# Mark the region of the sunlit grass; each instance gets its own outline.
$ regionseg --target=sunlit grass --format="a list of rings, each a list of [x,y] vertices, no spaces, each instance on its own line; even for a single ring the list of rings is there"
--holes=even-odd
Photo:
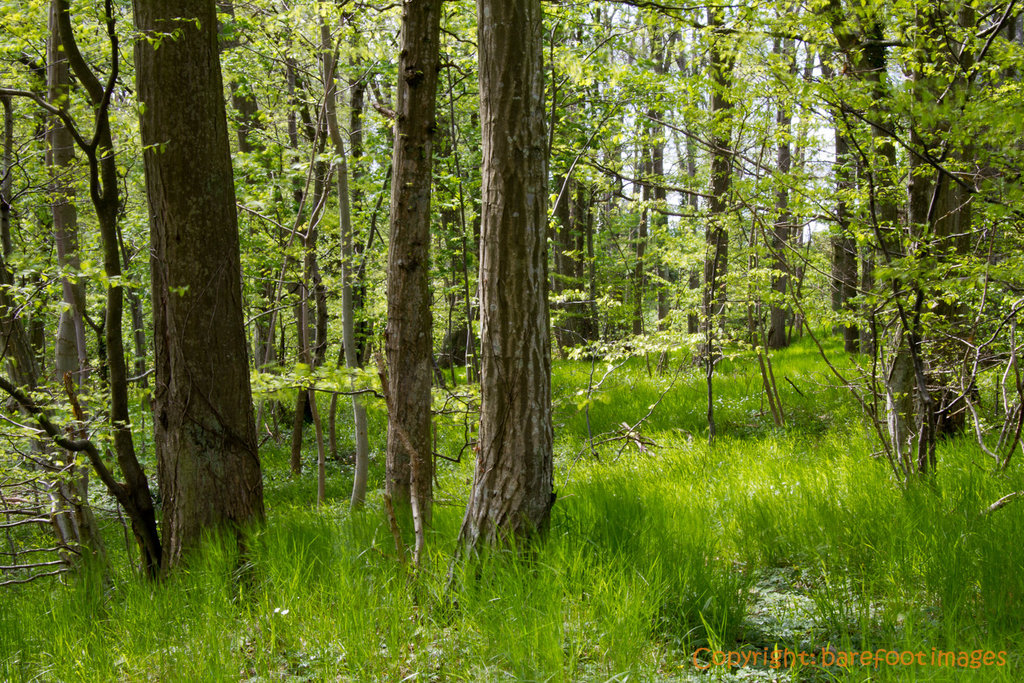
[[[42,583],[4,590],[0,598],[0,680],[353,680],[664,680],[753,678],[757,680],[1018,680],[1024,663],[1024,543],[1024,503],[981,516],[984,507],[1009,491],[1024,489],[1019,468],[997,478],[969,441],[942,443],[938,476],[903,488],[894,483],[850,399],[805,345],[772,357],[788,424],[777,429],[768,411],[755,363],[727,360],[719,366],[714,389],[720,436],[712,446],[706,442],[706,388],[700,368],[670,363],[665,373],[648,373],[644,359],[631,360],[588,395],[590,363],[560,363],[555,368],[557,499],[547,540],[531,549],[503,549],[450,568],[473,463],[440,463],[435,524],[424,565],[417,573],[400,564],[377,494],[358,514],[347,511],[350,469],[332,461],[328,506],[315,509],[314,449],[309,441],[304,475],[289,476],[287,447],[268,445],[265,456],[268,525],[251,539],[246,557],[215,539],[164,583],[153,585],[130,576],[116,525],[109,528],[115,576],[89,571],[63,585]],[[838,668],[697,669],[692,655],[705,649],[762,651],[776,647],[805,651],[1005,651],[1005,665],[963,669],[921,665]],[[382,438],[374,440],[376,483],[381,483]],[[463,438],[454,425],[438,436],[444,442]],[[625,432],[658,405],[634,436]],[[605,372],[598,362],[594,382]]]

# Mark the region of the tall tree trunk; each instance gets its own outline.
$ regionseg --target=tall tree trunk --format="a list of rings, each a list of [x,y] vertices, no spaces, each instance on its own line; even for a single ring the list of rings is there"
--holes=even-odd
[[[40,371],[35,350],[31,342],[30,321],[24,315],[20,315],[9,290],[14,284],[14,276],[7,263],[13,252],[10,218],[12,212],[14,148],[14,107],[10,96],[0,94],[0,107],[3,111],[2,141],[0,151],[0,228],[3,234],[3,244],[0,250],[0,355],[13,382],[11,389],[29,391],[36,387]],[[92,522],[92,516],[87,507],[75,506],[76,496],[72,487],[78,480],[73,469],[68,474],[69,478],[53,479],[45,475],[45,468],[41,479],[50,502],[50,523],[56,537],[57,545],[63,549],[76,547],[83,542],[96,551],[102,548],[101,541],[91,525],[81,526],[78,521]],[[40,456],[44,447],[40,440],[33,440],[32,447]],[[51,31],[56,31],[52,21],[55,9],[51,8]],[[65,465],[69,459],[65,456],[57,458]],[[65,560],[70,559],[68,554],[62,553]]]
[[[0,106],[3,110],[3,141],[0,189],[0,224],[4,237],[0,257],[0,356],[5,362],[9,376],[17,387],[34,387],[38,378],[35,357],[31,347],[24,319],[17,314],[17,308],[11,299],[9,290],[14,284],[14,277],[7,263],[13,250],[10,235],[10,223],[12,192],[12,181],[14,117],[13,104],[10,96],[0,96]]]
[[[342,268],[342,307],[343,349],[346,368],[353,369],[358,368],[358,355],[356,335],[353,275],[354,256],[347,154],[338,121],[336,96],[336,67],[333,43],[326,22],[322,20],[320,25],[325,89],[325,116],[330,137],[339,161],[337,171],[337,185],[339,208],[339,226]],[[362,506],[365,499],[369,462],[369,448],[365,408],[357,395],[352,395],[352,402],[356,451],[355,473],[350,505],[355,508]]]
[[[432,144],[435,130],[441,5],[440,0],[410,0],[403,7],[391,190],[391,214],[388,262],[388,319],[385,339],[388,368],[390,401],[388,423],[386,490],[399,508],[412,504],[426,525],[430,523],[433,473],[431,430],[432,330],[429,254],[430,241]]]
[[[56,8],[53,14],[63,53],[93,107],[94,130],[90,141],[73,133],[73,138],[88,160],[90,198],[96,211],[103,250],[104,268],[109,284],[106,289],[106,306],[102,324],[95,326],[98,336],[98,352],[101,362],[108,361],[105,378],[110,400],[108,413],[117,461],[125,482],[116,481],[93,443],[85,439],[68,440],[49,420],[45,412],[26,394],[3,379],[4,389],[28,412],[34,415],[47,434],[65,448],[87,453],[91,463],[111,494],[125,508],[140,549],[143,568],[152,576],[160,570],[162,553],[148,481],[135,455],[127,399],[127,379],[124,360],[121,324],[123,289],[119,253],[118,216],[120,209],[117,172],[109,118],[109,109],[119,70],[118,45],[113,6],[110,0],[104,3],[104,24],[111,51],[111,70],[106,85],[101,82],[79,51],[74,35],[67,0],[55,0]],[[13,339],[20,340],[12,354],[27,346],[21,321],[14,319]],[[30,386],[20,376],[32,368],[32,358],[27,356],[14,376],[15,382]],[[66,123],[71,119],[65,107],[49,109]],[[0,276],[8,286],[6,265],[0,262]],[[2,336],[8,338],[5,315]],[[9,233],[6,233],[4,248],[9,248]],[[0,296],[0,308],[7,308],[5,300]],[[74,390],[70,381],[66,388]]]
[[[705,373],[707,388],[707,418],[710,440],[714,440],[716,433],[714,414],[713,385],[714,368],[719,354],[717,337],[720,326],[724,327],[727,297],[726,281],[729,253],[728,211],[732,180],[732,101],[729,93],[732,76],[733,62],[722,42],[725,36],[720,9],[708,9],[708,22],[713,28],[709,67],[712,77],[711,112],[713,131],[712,135],[711,190],[705,238],[706,242],[704,270],[703,321]]]
[[[853,315],[853,300],[857,293],[857,247],[855,238],[850,234],[850,214],[847,197],[854,188],[854,168],[850,154],[849,138],[837,125],[835,132],[835,144],[836,162],[833,168],[836,181],[837,198],[835,211],[837,218],[836,233],[832,238],[832,248],[833,252],[832,265],[833,310],[846,316]],[[842,325],[844,348],[847,352],[853,353],[859,351],[859,334],[857,325],[845,321]]]
[[[684,126],[685,154],[679,151],[678,156],[685,158],[687,173],[692,187],[696,187],[698,170],[696,144],[695,137],[691,132],[688,124]],[[702,269],[699,264],[691,267],[687,275],[687,287],[693,294],[696,301],[700,301],[699,293],[701,288]],[[700,303],[691,308],[691,312],[687,316],[687,334],[695,335],[700,332]],[[689,66],[685,49],[679,48],[676,55],[676,62],[682,77],[692,76],[696,69]],[[694,215],[698,214],[699,200],[697,192],[689,192],[686,196],[686,204]],[[677,152],[679,147],[677,143]]]
[[[556,295],[584,290],[586,275],[585,270],[587,255],[586,237],[588,204],[586,188],[572,177],[555,177],[554,188],[557,203],[554,211],[558,222],[555,241],[556,251],[554,258],[555,275],[552,279],[553,289]],[[594,336],[592,330],[594,326],[589,305],[579,300],[565,300],[558,305],[562,310],[555,336],[560,349],[572,348],[593,340]]]
[[[899,213],[900,204],[891,171],[897,165],[896,149],[883,120],[885,103],[888,93],[886,78],[887,58],[883,26],[877,22],[870,27],[866,40],[871,40],[871,45],[864,49],[855,66],[856,70],[873,90],[872,108],[869,114],[873,123],[871,127],[874,155],[867,169],[876,199],[875,208],[871,217],[876,233],[876,243],[867,247],[862,255],[862,268],[861,291],[870,293],[875,287],[875,265],[878,258],[887,259],[887,254],[898,253]],[[878,342],[873,336],[872,325],[862,325],[860,332],[860,346],[863,353],[875,353]],[[869,320],[876,316],[871,304],[866,302],[862,316]]]
[[[228,85],[231,95],[231,101],[232,107],[237,115],[237,140],[238,150],[243,153],[251,153],[261,147],[255,138],[254,133],[260,129],[259,110],[257,102],[249,87],[244,83],[239,83],[237,79],[232,79]],[[227,16],[228,20],[219,27],[222,34],[227,37],[221,41],[221,48],[223,52],[238,47],[239,39],[236,32],[234,0],[217,0],[218,13]]]
[[[655,245],[665,239],[668,223],[667,215],[665,214],[667,193],[665,186],[665,134],[663,106],[659,104],[650,108],[648,112],[648,134],[650,138],[650,166],[646,186],[650,188],[650,195],[647,209],[649,229]],[[667,46],[659,32],[650,33],[651,53],[655,73],[664,78],[669,69],[668,53],[673,50],[677,39],[675,35],[669,37]],[[657,307],[658,329],[665,329],[669,310],[669,302],[667,294],[668,282],[671,278],[670,270],[659,262],[655,269],[659,282],[657,290]]]
[[[929,216],[935,241],[935,253],[962,257],[970,252],[973,227],[973,196],[968,190],[941,173],[935,171]],[[966,399],[947,372],[933,372],[937,438],[961,433],[966,424],[967,414]],[[940,302],[936,309],[941,319],[941,329],[931,335],[931,353],[945,369],[955,364],[954,359],[962,352],[948,340],[967,337],[965,311],[963,304]],[[962,74],[970,73],[974,66],[976,57],[971,49],[963,49],[960,54],[957,74],[961,74],[955,79],[946,93],[938,98],[940,106],[944,104],[953,111],[962,110],[962,103],[969,95],[968,83]],[[971,164],[976,157],[976,146],[971,139],[962,140],[947,130],[956,126],[956,121],[944,121],[933,135],[951,150],[950,157],[960,164]],[[968,30],[977,24],[976,10],[966,2],[956,10],[956,14],[946,20]]]
[[[109,108],[119,70],[118,47],[113,6],[109,0],[104,5],[106,28],[111,47],[112,67],[107,84],[101,83],[80,52],[75,39],[67,0],[55,0],[58,4],[57,23],[63,50],[76,77],[83,86],[94,108],[95,133],[91,143],[78,142],[89,162],[90,194],[97,216],[103,251],[104,272],[110,284],[107,288],[99,357],[106,360],[107,380],[110,400],[109,415],[117,460],[126,482],[118,490],[111,490],[126,509],[140,549],[142,566],[149,575],[155,575],[163,564],[163,548],[157,531],[153,501],[146,475],[136,456],[133,440],[127,389],[128,378],[124,352],[122,324],[124,292],[118,221],[121,204],[116,161],[109,117]]]
[[[558,175],[554,177],[553,192],[556,198],[553,213],[556,220],[554,240],[555,249],[552,258],[551,288],[557,302],[553,307],[556,311],[555,316],[558,322],[553,331],[560,353],[565,349],[575,346],[569,324],[571,304],[564,303],[563,294],[567,289],[571,289],[571,283],[566,273],[566,265],[570,260],[567,254],[571,249],[572,220],[571,215],[571,177]]]
[[[706,251],[704,272],[705,290],[705,324],[714,334],[718,325],[722,324],[727,300],[726,277],[728,269],[729,245],[728,208],[732,182],[732,145],[731,120],[733,104],[729,92],[732,75],[732,61],[721,41],[723,36],[721,18],[709,9],[709,23],[717,28],[711,50],[710,68],[712,75],[711,111],[713,122],[711,176],[711,196],[709,200],[709,213],[706,231]],[[713,355],[713,349],[709,347],[708,352]]]
[[[74,199],[74,187],[70,179],[74,164],[74,139],[59,117],[51,117],[47,131],[49,169],[51,181],[51,208],[58,263],[64,271],[76,272],[79,268],[77,212]],[[81,386],[88,380],[88,354],[85,330],[85,282],[64,277],[62,281],[62,309],[59,317],[54,352],[54,379],[70,386],[69,392]],[[72,506],[75,526],[80,530],[82,543],[102,558],[105,554],[105,548],[88,500],[89,469],[73,467],[70,478],[58,485],[66,501]],[[60,40],[57,3],[51,3],[47,50],[47,100],[56,107],[65,106],[71,83],[70,69]],[[65,464],[74,460],[75,454],[64,453],[62,460]]]
[[[587,301],[576,304],[573,320],[573,329],[580,344],[596,341],[597,337],[596,284],[587,274],[593,272],[593,228],[592,191],[582,183],[576,182],[575,199],[572,204],[571,221],[574,227],[574,244],[573,277],[577,288],[582,292],[586,284]]]
[[[0,254],[6,260],[12,252],[11,231],[10,223],[13,197],[12,192],[13,175],[11,171],[13,160],[14,128],[13,104],[11,95],[0,95],[0,105],[3,111],[2,165],[0,169],[4,174],[0,177]]]
[[[632,305],[631,323],[633,336],[644,335],[644,308],[647,280],[645,257],[648,245],[650,212],[649,204],[652,197],[649,178],[651,171],[651,150],[646,146],[640,150],[641,157],[638,169],[641,180],[641,195],[644,207],[633,232],[633,266],[631,275]]]
[[[769,331],[766,345],[770,348],[779,349],[788,347],[787,320],[790,312],[785,300],[790,286],[790,271],[788,253],[794,234],[793,217],[789,207],[788,183],[792,165],[792,107],[788,102],[779,101],[776,119],[779,138],[777,150],[777,171],[781,179],[776,195],[776,217],[771,236],[771,246],[773,266],[772,287],[775,295],[769,308]],[[776,39],[774,53],[789,62],[791,76],[796,76],[796,55],[794,42],[790,39],[784,40]]]
[[[349,80],[349,101],[350,123],[349,127],[350,155],[350,175],[353,187],[351,191],[350,210],[353,215],[359,215],[363,212],[364,194],[361,184],[365,174],[364,145],[364,116],[366,83],[365,78],[361,71],[365,68],[360,60],[354,58],[349,67],[356,76]],[[367,299],[366,267],[368,256],[365,252],[369,247],[372,234],[372,228],[365,244],[355,240],[353,245],[354,255],[358,263],[353,284],[353,309],[355,342],[357,353],[357,364],[362,368],[366,363],[373,336],[373,319],[364,313]],[[353,35],[353,41],[358,40],[359,34],[357,30]]]
[[[294,286],[300,298],[294,307],[298,356],[309,368],[314,369],[323,362],[326,339],[326,319],[325,300],[321,316],[321,300],[325,299],[316,258],[317,225],[321,218],[330,179],[330,173],[327,163],[316,159],[313,163],[313,193],[310,219],[305,232],[300,233],[303,249],[303,274],[301,280]],[[292,430],[290,461],[290,469],[293,475],[299,475],[302,470],[302,450],[305,424],[308,416],[312,419],[314,409],[311,392],[302,390],[297,393]],[[309,303],[311,288],[315,293],[318,314],[316,333],[311,332],[312,324],[309,314]],[[310,142],[323,146],[326,133],[322,131]]]
[[[866,7],[859,21],[854,22],[841,0],[829,0],[825,10],[840,50],[844,53],[847,71],[857,77],[870,93],[871,100],[866,114],[873,144],[867,153],[858,158],[858,175],[866,179],[870,195],[868,204],[869,226],[875,234],[875,241],[861,249],[861,267],[860,290],[868,294],[875,289],[875,262],[878,255],[884,257],[898,231],[899,207],[896,199],[897,193],[891,177],[896,163],[896,150],[887,127],[885,104],[888,94],[886,70],[888,61],[883,20],[877,8]],[[866,322],[860,326],[858,344],[862,353],[875,354],[876,342],[873,336],[875,313],[869,296],[862,305],[861,318]]]
[[[963,248],[970,220],[970,204],[952,186],[942,173],[936,173],[923,156],[942,144],[950,150],[949,122],[933,117],[932,111],[942,112],[947,96],[955,102],[966,84],[959,76],[950,84],[936,83],[933,66],[949,59],[934,41],[934,36],[942,34],[949,24],[963,23],[967,29],[974,25],[973,9],[963,8],[950,15],[944,5],[928,5],[917,10],[913,76],[911,90],[918,117],[910,132],[908,203],[908,230],[903,242],[906,246],[888,258],[906,257],[914,262],[943,261],[948,249],[954,253]],[[892,279],[894,299],[899,309],[899,336],[892,342],[893,350],[889,375],[895,379],[886,385],[888,414],[891,436],[896,443],[911,445],[905,458],[921,475],[933,472],[936,466],[935,448],[940,426],[955,432],[954,421],[945,422],[946,412],[952,409],[956,390],[946,387],[941,371],[934,387],[929,376],[935,368],[943,365],[943,340],[937,337],[936,323],[951,327],[942,334],[954,339],[963,335],[957,324],[957,307],[940,302],[935,308],[934,322],[925,323],[920,310],[929,285],[916,274],[903,280]],[[955,69],[971,69],[972,55],[965,47],[957,58]],[[900,294],[908,294],[908,301],[901,305]],[[956,148],[951,155],[958,158],[962,151]]]
[[[595,227],[594,198],[592,192],[588,192],[588,197],[586,203],[585,233],[587,291],[589,300],[588,311],[589,315],[586,330],[587,341],[597,341],[600,336],[600,326],[597,302],[598,293],[597,286],[597,265],[594,241]]]
[[[869,194],[869,223],[875,240],[862,254],[862,292],[871,292],[875,286],[873,269],[876,253],[887,267],[897,264],[909,253],[907,247],[914,239],[900,225],[897,191],[892,172],[896,165],[896,151],[885,106],[888,92],[884,17],[879,13],[867,13],[857,27],[849,21],[839,0],[831,0],[828,10],[839,47],[845,52],[850,71],[858,75],[872,98],[866,116],[871,128],[872,147],[861,159],[861,175],[867,179]],[[860,347],[863,352],[881,355],[889,441],[895,461],[905,477],[918,467],[914,462],[913,448],[916,437],[919,455],[924,451],[935,452],[929,445],[934,443],[931,419],[917,424],[925,431],[916,430],[915,398],[929,402],[920,355],[920,308],[923,302],[922,292],[913,282],[887,274],[884,279],[892,294],[891,300],[898,312],[897,318],[889,327],[891,334],[887,340],[877,340],[871,337],[876,310],[866,309],[863,316],[868,323],[861,327]],[[925,195],[919,173],[911,169],[908,214],[910,224],[921,224],[921,213],[927,214]],[[918,132],[911,133],[913,144]]]
[[[163,501],[163,521],[167,566],[175,565],[208,528],[225,527],[237,530],[264,517],[261,471],[257,447],[242,310],[239,241],[231,159],[217,45],[215,0],[139,0],[134,7],[136,28],[144,34],[136,43],[136,77],[141,109],[140,122],[150,214],[156,369],[154,400],[155,443]],[[165,36],[174,31],[176,39],[161,41],[157,50],[146,35]]]
[[[481,250],[481,418],[475,475],[459,539],[470,552],[481,543],[491,544],[515,537],[524,538],[547,528],[554,499],[553,480],[547,256],[547,170],[542,53],[543,17],[540,0],[478,0],[478,34],[483,163]]]
[[[663,134],[663,127],[659,122],[656,133],[657,137],[652,145],[652,173],[654,185],[652,195],[655,205],[651,210],[651,219],[652,231],[655,235],[655,239],[664,239],[668,229],[668,216],[663,212],[666,207],[667,193],[664,176],[665,146]],[[657,312],[659,324],[659,329],[667,329],[667,318],[671,309],[669,291],[676,276],[672,268],[663,264],[659,264],[658,273],[660,281],[657,295],[658,307]]]
[[[350,99],[349,103],[350,117],[349,136],[351,161],[351,176],[355,188],[351,193],[349,214],[357,214],[362,212],[363,194],[359,186],[363,173],[363,161],[364,117],[366,82],[363,75],[349,79]],[[356,349],[356,365],[364,367],[373,336],[373,320],[361,314],[365,307],[367,289],[365,274],[367,256],[360,247],[354,251],[360,260],[356,281],[353,286],[352,299],[353,336]],[[339,396],[336,392],[331,397],[328,422],[330,456],[337,460],[337,413]],[[350,66],[352,73],[358,73],[362,61],[353,56]],[[345,347],[343,342],[339,353],[338,364],[345,365]],[[352,38],[354,47],[358,49],[359,31],[353,31]]]
[[[697,176],[698,171],[697,166],[695,144],[691,136],[687,136],[686,147],[686,154],[688,174],[692,182]],[[698,263],[689,270],[687,281],[687,288],[696,295],[701,290],[702,269]],[[687,332],[692,335],[698,334],[700,330],[700,315],[695,304],[687,318]],[[696,192],[691,192],[688,196],[687,205],[693,213],[697,214],[699,206],[698,196]]]

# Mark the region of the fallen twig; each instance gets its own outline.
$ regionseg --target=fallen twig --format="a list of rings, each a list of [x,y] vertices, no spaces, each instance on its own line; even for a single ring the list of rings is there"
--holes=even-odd
[[[1015,499],[1024,496],[1024,491],[1017,491],[1004,496],[996,501],[986,509],[982,511],[981,515],[986,515],[998,510],[1003,507],[1004,507]]]

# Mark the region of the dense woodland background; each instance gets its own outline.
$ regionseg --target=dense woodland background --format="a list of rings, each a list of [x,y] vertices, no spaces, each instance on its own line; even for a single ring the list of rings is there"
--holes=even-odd
[[[1023,305],[1024,19],[1016,2],[824,1],[702,6],[652,2],[273,2],[1,0],[0,78],[3,130],[0,194],[0,344],[5,401],[0,429],[0,586],[27,617],[0,609],[1,656],[8,677],[135,677],[192,665],[229,676],[579,678],[632,672],[645,679],[701,671],[694,648],[829,647],[1002,652],[1003,665],[982,670],[987,681],[1019,671],[1024,558],[1018,550],[1024,388],[1017,325]],[[167,606],[186,604],[180,633],[207,632],[217,655],[191,663],[165,642],[111,655],[111,642],[152,619],[126,566],[164,580]],[[76,637],[39,644],[33,629],[73,632],[76,609],[31,610],[41,594],[58,604],[104,603],[106,629],[88,648]],[[796,668],[793,679],[900,677],[906,669]],[[210,531],[227,528],[233,541],[205,552],[183,579],[172,572]],[[547,540],[534,557],[481,554],[483,547],[527,543],[540,531]],[[349,624],[331,623],[348,590],[366,603]],[[286,599],[306,605],[304,635],[285,625]],[[980,670],[968,663],[920,670],[937,681]],[[218,608],[224,580],[257,594]],[[84,646],[89,674],[53,662]],[[514,606],[546,601],[554,611],[525,614]],[[71,582],[66,595],[46,583],[56,574]],[[318,584],[333,571],[347,586]]]

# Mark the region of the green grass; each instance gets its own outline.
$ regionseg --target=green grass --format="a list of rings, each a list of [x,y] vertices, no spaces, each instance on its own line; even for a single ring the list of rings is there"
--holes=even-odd
[[[621,423],[635,424],[665,394],[640,431],[648,445],[622,437],[589,449],[586,416],[578,407],[592,371],[589,363],[558,363],[554,379],[558,496],[547,541],[529,550],[498,550],[449,571],[472,463],[441,463],[435,523],[425,564],[415,577],[399,565],[377,494],[360,514],[346,510],[350,471],[332,462],[328,506],[316,511],[312,441],[307,446],[307,469],[298,480],[288,476],[286,448],[270,446],[265,453],[268,525],[253,536],[246,558],[214,538],[169,580],[157,586],[130,576],[116,525],[111,527],[114,576],[87,571],[63,584],[41,582],[0,592],[0,681],[382,680],[493,681],[506,680],[836,680],[1017,681],[1024,673],[1024,504],[1013,504],[987,517],[978,513],[994,500],[1024,485],[1019,466],[997,478],[969,441],[942,443],[938,476],[902,489],[893,482],[847,393],[837,388],[809,346],[774,355],[774,367],[788,420],[785,429],[774,428],[750,357],[722,362],[716,377],[717,442],[706,444],[704,380],[698,367],[650,377],[641,358],[612,373],[589,403],[593,441],[622,435]],[[968,653],[967,669],[927,665],[863,667],[708,667],[707,650],[763,652],[777,648],[807,652],[896,651]],[[1005,665],[970,667],[973,652],[1004,652]],[[376,484],[380,485],[381,415],[375,415]],[[463,432],[453,426],[440,437],[451,450]]]

